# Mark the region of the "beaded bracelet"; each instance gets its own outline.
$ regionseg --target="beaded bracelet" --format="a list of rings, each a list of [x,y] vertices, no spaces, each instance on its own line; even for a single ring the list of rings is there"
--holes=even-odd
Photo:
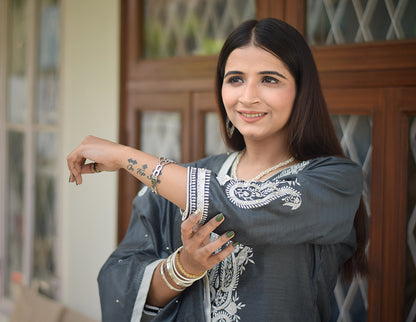
[[[151,177],[150,175],[151,185],[151,190],[152,192],[157,194],[157,192],[156,185],[158,181],[157,179],[161,172],[164,166],[170,163],[175,163],[173,160],[167,159],[163,157],[159,157],[159,161],[156,167],[153,171]]]

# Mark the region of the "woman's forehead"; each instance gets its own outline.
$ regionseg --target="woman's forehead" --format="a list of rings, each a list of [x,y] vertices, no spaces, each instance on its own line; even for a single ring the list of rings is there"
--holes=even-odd
[[[232,70],[236,70],[244,72],[247,71],[252,71],[259,70],[257,71],[272,70],[277,69],[281,71],[285,71],[289,74],[289,71],[284,63],[277,56],[262,48],[254,45],[250,45],[248,46],[240,47],[233,50],[230,54],[227,60],[225,67],[225,72]]]

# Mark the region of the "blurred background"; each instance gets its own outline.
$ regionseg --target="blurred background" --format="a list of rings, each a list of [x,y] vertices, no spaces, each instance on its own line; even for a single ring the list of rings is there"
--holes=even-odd
[[[85,176],[83,185],[69,184],[65,157],[86,135],[91,134],[133,146],[153,154],[168,157],[180,162],[189,162],[202,157],[228,151],[222,142],[216,109],[214,86],[216,57],[228,33],[243,21],[271,16],[287,21],[303,33],[315,56],[328,106],[339,138],[347,156],[362,165],[365,178],[364,194],[370,225],[368,255],[371,272],[368,280],[355,280],[349,285],[337,284],[333,321],[414,321],[416,313],[416,115],[416,1],[404,0],[0,0],[0,322],[7,322],[19,297],[19,286],[23,285],[89,318],[100,320],[100,309],[96,279],[101,266],[123,237],[129,223],[132,201],[141,186],[124,172]]]

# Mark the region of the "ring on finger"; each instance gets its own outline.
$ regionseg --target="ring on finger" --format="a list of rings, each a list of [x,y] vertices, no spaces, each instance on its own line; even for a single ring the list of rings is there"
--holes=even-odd
[[[97,164],[95,161],[93,164],[92,162],[92,168],[95,173],[99,173],[102,171],[98,170],[97,165]]]

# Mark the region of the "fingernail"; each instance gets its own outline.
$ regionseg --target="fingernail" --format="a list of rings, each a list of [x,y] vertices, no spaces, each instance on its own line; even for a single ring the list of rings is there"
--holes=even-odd
[[[238,246],[239,244],[239,242],[236,242],[236,241],[232,243],[232,245],[234,248]]]
[[[228,231],[226,234],[227,238],[230,238],[234,236],[235,235],[234,231]]]
[[[71,180],[71,174],[69,177],[69,181],[68,181],[70,184]]]
[[[216,219],[217,223],[218,222],[222,221],[224,217],[222,213],[221,213],[217,215],[215,219]]]

